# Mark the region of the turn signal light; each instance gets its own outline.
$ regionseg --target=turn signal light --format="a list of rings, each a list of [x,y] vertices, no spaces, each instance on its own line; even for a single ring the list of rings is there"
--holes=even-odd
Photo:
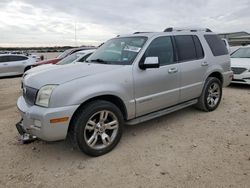
[[[65,122],[69,120],[69,117],[61,117],[63,118],[50,119],[50,123],[56,123]]]

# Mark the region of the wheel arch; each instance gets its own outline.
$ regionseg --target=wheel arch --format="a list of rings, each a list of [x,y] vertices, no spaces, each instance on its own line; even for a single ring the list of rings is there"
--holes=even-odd
[[[210,77],[214,77],[220,80],[222,85],[223,85],[223,81],[224,82],[222,73],[218,71],[217,71],[210,73],[207,78]]]
[[[30,68],[31,70],[31,67],[33,66],[29,65],[24,68],[24,72],[28,71]]]
[[[124,119],[125,120],[126,120],[128,116],[126,107],[124,103],[121,98],[114,95],[99,95],[101,96],[96,96],[85,101],[77,108],[73,114],[69,124],[68,132],[70,130],[73,125],[72,122],[77,113],[85,106],[91,102],[99,100],[102,100],[110,102],[117,106],[121,111],[123,115]]]

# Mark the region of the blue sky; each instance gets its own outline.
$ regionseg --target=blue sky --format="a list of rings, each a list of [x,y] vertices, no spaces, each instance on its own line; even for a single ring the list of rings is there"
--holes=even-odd
[[[0,0],[0,46],[37,46],[84,45],[97,45],[119,34],[123,34],[132,33],[136,31],[161,31],[167,27],[207,27],[216,32],[250,31],[250,0],[244,0],[184,0],[175,1],[165,0],[128,0],[124,1],[112,0],[94,0],[90,1],[80,0],[45,0],[41,1],[35,0]],[[75,24],[76,28],[77,41],[75,41]]]

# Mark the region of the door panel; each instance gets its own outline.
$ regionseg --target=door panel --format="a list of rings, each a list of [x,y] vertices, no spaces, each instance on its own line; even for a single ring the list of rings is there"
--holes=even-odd
[[[1,75],[6,73],[8,69],[7,68],[7,63],[3,62],[0,62],[0,73]]]
[[[204,76],[207,70],[207,66],[202,66],[202,63],[206,61],[204,60],[194,60],[196,61],[192,61],[180,63],[181,79],[181,86],[180,90],[181,94],[181,102],[182,102],[193,99],[199,97],[201,93],[203,88],[203,84]]]
[[[6,63],[9,65],[7,65],[8,69],[8,72],[15,73],[21,73],[19,74],[23,73],[23,62],[21,61],[14,61]]]
[[[25,57],[20,56],[16,56],[12,55],[13,56],[8,56],[8,60],[7,64],[8,70],[6,70],[10,73],[17,74],[22,74],[24,70],[24,65],[26,61],[27,61]]]
[[[174,37],[175,39],[176,46],[180,68],[180,77],[181,81],[180,92],[180,102],[182,102],[196,98],[201,94],[203,85],[204,77],[209,65],[205,60],[204,50],[203,49],[199,39],[198,36],[194,35],[179,35]]]
[[[6,74],[8,71],[8,64],[6,56],[1,56],[0,59],[0,75],[4,75],[2,76],[6,75]]]
[[[180,80],[180,76],[179,72],[169,73],[169,70],[174,68],[179,70],[179,64],[175,64],[173,65],[169,65],[161,67],[156,69],[138,70],[137,71],[134,78],[135,80],[135,88],[136,110],[136,115],[137,117],[145,114],[165,108],[174,105],[178,103],[180,91],[179,90]]]
[[[143,70],[139,69],[139,67],[135,67],[134,72],[134,76],[136,108],[136,117],[158,110],[177,104],[179,101],[180,89],[179,91],[180,83],[179,64],[175,62],[175,57],[172,42],[172,38],[169,36],[162,36],[154,39],[150,44],[145,53],[139,63],[143,63],[146,57],[158,57],[160,65],[160,68],[154,68]]]

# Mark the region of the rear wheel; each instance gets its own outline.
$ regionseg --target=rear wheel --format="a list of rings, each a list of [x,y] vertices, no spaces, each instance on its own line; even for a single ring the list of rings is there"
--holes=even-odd
[[[200,96],[197,104],[196,107],[204,111],[208,111],[207,112],[215,110],[219,105],[221,100],[222,94],[222,84],[220,80],[214,77],[209,77],[206,82],[203,89],[201,96]]]
[[[122,135],[123,127],[123,122],[124,122],[122,114],[118,107],[111,103],[106,101],[95,101],[88,104],[77,112],[77,113],[73,119],[71,129],[69,133],[74,145],[76,145],[80,150],[89,155],[94,156],[99,156],[104,154],[112,150],[119,142]]]

